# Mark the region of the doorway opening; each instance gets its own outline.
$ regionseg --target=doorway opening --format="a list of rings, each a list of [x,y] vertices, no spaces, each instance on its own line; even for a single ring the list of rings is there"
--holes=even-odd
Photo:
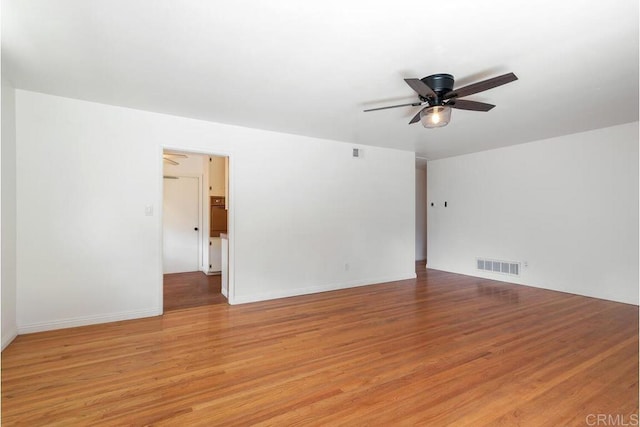
[[[227,302],[229,270],[228,242],[229,236],[229,160],[227,156],[163,149],[163,171],[162,234],[163,272],[162,291],[163,311],[168,311]]]
[[[415,200],[416,213],[415,216],[416,223],[415,234],[415,261],[427,265],[427,248],[428,244],[427,237],[427,217],[428,213],[427,202],[427,160],[420,157],[416,157],[415,186],[416,195]]]

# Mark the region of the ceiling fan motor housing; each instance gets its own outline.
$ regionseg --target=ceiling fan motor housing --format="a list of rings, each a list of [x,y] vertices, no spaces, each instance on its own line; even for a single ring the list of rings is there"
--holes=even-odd
[[[428,76],[421,79],[421,81],[431,88],[435,92],[437,96],[435,103],[436,105],[440,103],[442,97],[453,89],[454,81],[454,77],[449,74],[441,73]],[[424,97],[420,97],[423,102],[424,101],[430,101],[427,99],[422,99]]]

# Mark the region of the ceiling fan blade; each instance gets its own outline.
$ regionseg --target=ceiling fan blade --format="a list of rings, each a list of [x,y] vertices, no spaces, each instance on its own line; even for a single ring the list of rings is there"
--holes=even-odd
[[[506,84],[518,79],[514,73],[508,73],[503,75],[489,79],[459,88],[453,90],[445,95],[444,98],[447,99],[455,97],[462,97],[481,92]]]
[[[424,104],[420,102],[413,102],[415,103],[410,103],[397,105],[382,107],[370,109],[362,110],[365,112],[367,112],[381,110],[393,108],[409,106],[420,106]]]
[[[163,160],[168,163],[174,165],[179,165],[179,163],[171,159],[164,157]]]
[[[469,100],[456,99],[446,104],[453,108],[464,110],[479,111],[486,112],[490,110],[496,106],[492,104],[485,103]]]
[[[420,121],[421,117],[420,118],[420,114],[423,109],[421,109],[411,120],[408,124],[412,124]]]
[[[427,97],[432,98],[436,98],[437,96],[433,89],[426,85],[422,80],[414,78],[409,79],[404,79],[405,82],[416,92],[421,96],[427,98]]]
[[[163,156],[170,156],[174,157],[187,158],[188,156],[184,154],[178,153],[163,153]]]

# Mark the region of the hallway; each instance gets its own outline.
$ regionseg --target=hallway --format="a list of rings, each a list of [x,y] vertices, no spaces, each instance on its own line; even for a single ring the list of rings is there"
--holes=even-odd
[[[227,299],[221,294],[221,275],[215,275],[208,276],[201,272],[197,271],[193,272],[168,274],[163,275],[163,290],[164,294],[163,305],[164,312],[208,305],[226,303]]]

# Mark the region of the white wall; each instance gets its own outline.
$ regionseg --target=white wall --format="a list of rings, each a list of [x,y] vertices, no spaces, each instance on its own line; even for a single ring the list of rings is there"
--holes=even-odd
[[[157,213],[161,204],[162,147],[230,156],[230,251],[232,255],[230,301],[237,303],[414,277],[415,220],[414,153],[366,146],[364,159],[351,158],[352,144],[218,124],[62,98],[18,90],[16,94],[17,110],[18,244],[18,328],[22,332],[159,314],[161,310],[161,216],[144,216],[145,205],[154,205]]]
[[[16,314],[16,230],[16,154],[15,111],[15,90],[3,77],[1,95],[1,123],[2,127],[1,138],[1,179],[1,269],[1,308],[2,312],[1,321],[1,345],[3,350],[17,335]]]
[[[436,207],[428,207],[428,264],[430,268],[507,281],[634,304],[638,304],[638,122],[494,150],[428,162],[428,202],[435,202]],[[528,263],[520,278],[480,272],[476,268],[476,256]]]
[[[427,213],[426,204],[426,193],[427,189],[426,184],[426,167],[416,167],[415,175],[416,205],[415,204],[416,212],[415,218],[416,220],[416,225],[415,232],[416,236],[415,243],[415,260],[418,261],[426,260],[427,254],[427,238],[426,234],[427,230],[426,213]]]

